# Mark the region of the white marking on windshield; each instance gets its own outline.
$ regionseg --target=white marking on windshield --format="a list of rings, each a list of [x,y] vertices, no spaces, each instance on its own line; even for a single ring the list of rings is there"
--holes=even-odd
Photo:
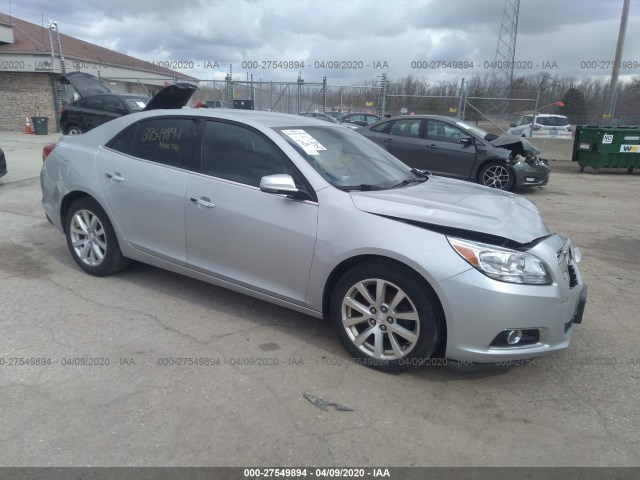
[[[289,137],[305,151],[309,155],[319,155],[318,150],[328,150],[314,138],[303,129],[293,129],[291,130],[282,130],[283,133]]]

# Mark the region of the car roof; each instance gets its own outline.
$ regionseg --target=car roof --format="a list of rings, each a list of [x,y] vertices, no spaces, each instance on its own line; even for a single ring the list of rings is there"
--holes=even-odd
[[[293,126],[300,127],[306,126],[339,127],[339,125],[326,122],[315,118],[298,115],[252,110],[228,109],[224,108],[206,109],[195,109],[187,107],[180,109],[157,109],[144,112],[135,113],[127,116],[130,120],[138,120],[149,117],[166,116],[190,116],[197,115],[198,117],[220,119],[235,121],[251,124],[252,123],[272,128],[275,127],[289,127]]]

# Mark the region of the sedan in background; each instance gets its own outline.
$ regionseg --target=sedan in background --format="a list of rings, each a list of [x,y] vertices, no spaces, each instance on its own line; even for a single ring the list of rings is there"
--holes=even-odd
[[[136,260],[237,291],[316,317],[330,319],[348,354],[362,364],[389,372],[425,365],[436,352],[454,361],[494,364],[536,357],[567,347],[574,327],[582,321],[587,292],[578,269],[580,254],[567,238],[549,231],[535,206],[522,196],[455,180],[427,175],[411,168],[360,135],[341,126],[299,116],[263,112],[214,109],[181,109],[138,113],[121,117],[80,136],[63,136],[58,145],[45,147],[46,156],[40,175],[44,211],[49,221],[65,234],[69,252],[79,268],[95,276],[111,275]]]
[[[511,124],[511,128],[507,129],[509,134],[522,137],[564,138],[572,138],[572,128],[568,119],[566,116],[553,114],[536,114],[534,123],[534,115],[525,115],[516,123]]]
[[[361,127],[369,125],[378,121],[381,118],[377,115],[366,113],[351,113],[346,115],[345,115],[340,118],[340,123],[350,128],[354,129],[358,129]]]
[[[479,128],[451,117],[432,115],[416,115],[410,116],[394,117],[357,130],[361,134],[371,140],[408,165],[420,170],[426,170],[434,174],[479,183],[483,185],[503,190],[510,190],[521,187],[543,186],[549,182],[550,168],[545,160],[538,158],[541,151],[527,141],[517,137],[507,135],[501,136],[490,134]]]

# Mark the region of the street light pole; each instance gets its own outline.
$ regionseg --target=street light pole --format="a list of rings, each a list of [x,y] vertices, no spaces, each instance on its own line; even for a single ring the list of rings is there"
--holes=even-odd
[[[530,137],[533,137],[533,128],[536,121],[537,112],[541,88],[541,86],[539,85],[536,93],[536,97],[535,101],[534,110],[532,121],[530,128]]]
[[[623,4],[623,8],[618,37],[615,56],[612,73],[609,90],[609,108],[607,113],[609,114],[609,125],[612,125],[616,100],[617,86],[619,75],[621,59],[623,51],[626,32],[630,0],[624,0]]]

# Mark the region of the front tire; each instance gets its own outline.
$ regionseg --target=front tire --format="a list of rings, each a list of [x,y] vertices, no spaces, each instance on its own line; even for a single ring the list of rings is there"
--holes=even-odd
[[[70,207],[66,215],[65,230],[68,248],[75,262],[87,273],[97,276],[108,276],[128,266],[131,261],[122,256],[114,230],[106,213],[96,201],[89,197],[84,197],[75,201]]]
[[[478,176],[478,181],[483,185],[502,190],[511,190],[515,183],[515,175],[512,170],[506,164],[495,162],[491,162],[482,167]]]
[[[332,295],[330,313],[333,325],[342,344],[357,362],[382,371],[391,372],[404,371],[427,363],[439,345],[444,329],[444,323],[436,295],[424,279],[406,266],[383,260],[372,260],[357,265],[345,273],[336,284]]]

